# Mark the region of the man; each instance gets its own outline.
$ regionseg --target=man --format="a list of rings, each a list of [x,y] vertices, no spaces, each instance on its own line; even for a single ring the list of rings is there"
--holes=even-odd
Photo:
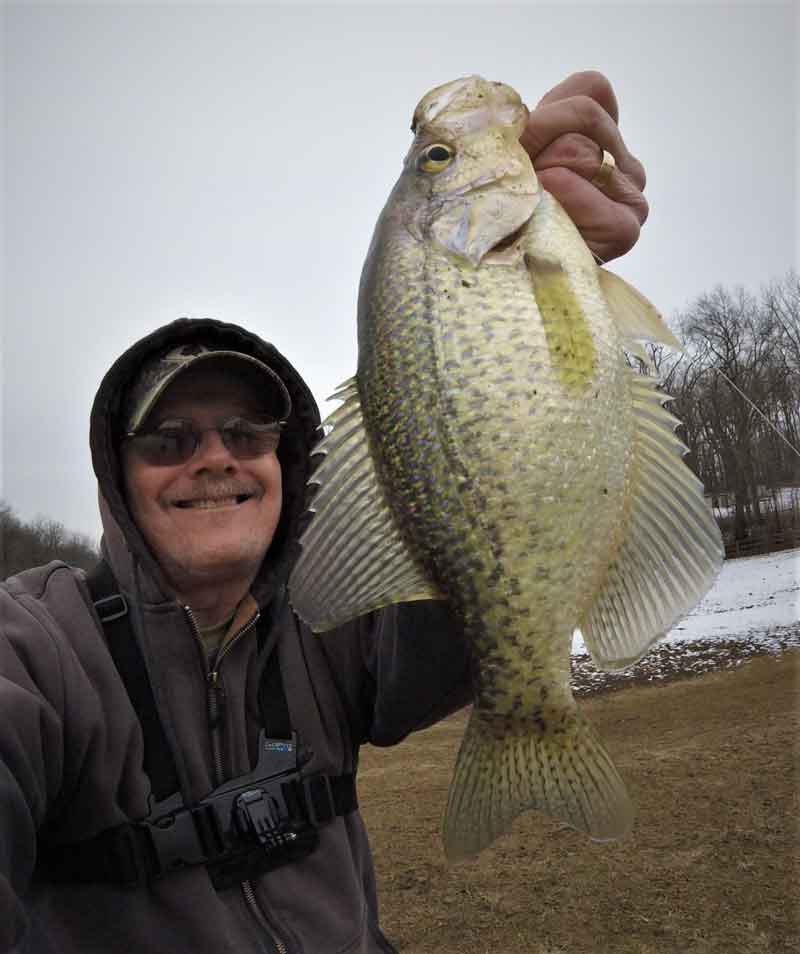
[[[311,635],[287,605],[285,586],[305,505],[305,490],[319,419],[313,396],[295,370],[273,347],[244,329],[210,320],[181,319],[134,344],[116,361],[100,385],[91,414],[91,444],[104,527],[103,556],[110,573],[90,577],[57,562],[13,577],[0,590],[0,950],[79,952],[283,952],[372,954],[394,950],[378,927],[374,874],[367,839],[357,807],[354,777],[361,743],[391,744],[459,707],[469,699],[468,655],[457,626],[442,603],[403,604],[372,614],[320,639]],[[600,258],[607,259],[630,248],[646,215],[643,172],[618,135],[614,94],[603,76],[577,73],[545,97],[523,136],[547,187],[560,197]]]

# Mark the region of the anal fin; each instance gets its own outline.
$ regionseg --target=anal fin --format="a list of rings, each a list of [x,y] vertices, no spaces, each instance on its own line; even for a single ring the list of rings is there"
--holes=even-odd
[[[399,533],[381,487],[370,452],[356,380],[352,378],[333,395],[345,402],[325,420],[324,427],[330,430],[313,451],[325,455],[309,482],[319,486],[311,504],[312,521],[300,540],[302,551],[289,580],[290,598],[295,611],[315,632],[324,632],[371,611],[393,603],[442,597],[412,557]]]

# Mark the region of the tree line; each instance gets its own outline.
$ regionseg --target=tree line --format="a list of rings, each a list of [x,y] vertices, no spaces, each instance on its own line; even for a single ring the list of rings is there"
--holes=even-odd
[[[63,525],[52,519],[38,518],[29,522],[22,521],[6,503],[0,500],[0,580],[26,569],[46,563],[52,560],[60,560],[89,570],[98,559],[98,550],[87,535],[67,531]]]
[[[662,379],[664,390],[675,398],[668,408],[683,422],[680,434],[690,450],[686,461],[704,483],[707,495],[717,502],[717,518],[734,540],[746,539],[756,528],[798,522],[798,497],[800,485],[800,276],[792,271],[753,294],[740,288],[732,290],[719,287],[695,300],[687,309],[677,315],[674,326],[687,351],[684,355],[649,347],[655,369]]]

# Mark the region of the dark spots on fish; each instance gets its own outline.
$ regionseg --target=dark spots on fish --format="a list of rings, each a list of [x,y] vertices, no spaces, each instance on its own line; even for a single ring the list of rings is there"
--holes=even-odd
[[[464,287],[471,287],[471,283],[466,280],[462,279],[460,284]]]
[[[540,698],[544,703],[547,699],[549,694],[549,687],[543,684],[540,688]]]
[[[495,564],[492,569],[488,581],[491,586],[495,586],[502,580],[503,576],[503,572],[502,568],[499,564]]]
[[[537,706],[533,710],[528,717],[542,734],[547,731],[548,725],[547,721],[544,716],[542,708]]]
[[[568,726],[565,723],[565,718],[562,716],[562,720],[554,725],[552,725],[550,730],[553,735],[566,735]]]
[[[521,657],[528,665],[534,657],[535,653],[535,646],[530,643],[531,642],[526,642],[521,650]]]
[[[608,495],[608,490],[607,488],[603,488],[602,492],[604,496],[605,495]]]

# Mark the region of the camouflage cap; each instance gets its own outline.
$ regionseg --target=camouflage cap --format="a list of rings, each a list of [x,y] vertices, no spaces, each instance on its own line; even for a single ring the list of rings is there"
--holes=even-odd
[[[261,371],[269,381],[272,394],[275,398],[276,416],[279,420],[286,420],[291,412],[291,401],[288,391],[278,375],[260,360],[242,352],[225,349],[216,349],[201,342],[192,342],[171,347],[145,363],[129,388],[124,401],[123,418],[126,433],[134,432],[143,422],[167,387],[181,373],[201,360],[225,358],[240,360]]]

